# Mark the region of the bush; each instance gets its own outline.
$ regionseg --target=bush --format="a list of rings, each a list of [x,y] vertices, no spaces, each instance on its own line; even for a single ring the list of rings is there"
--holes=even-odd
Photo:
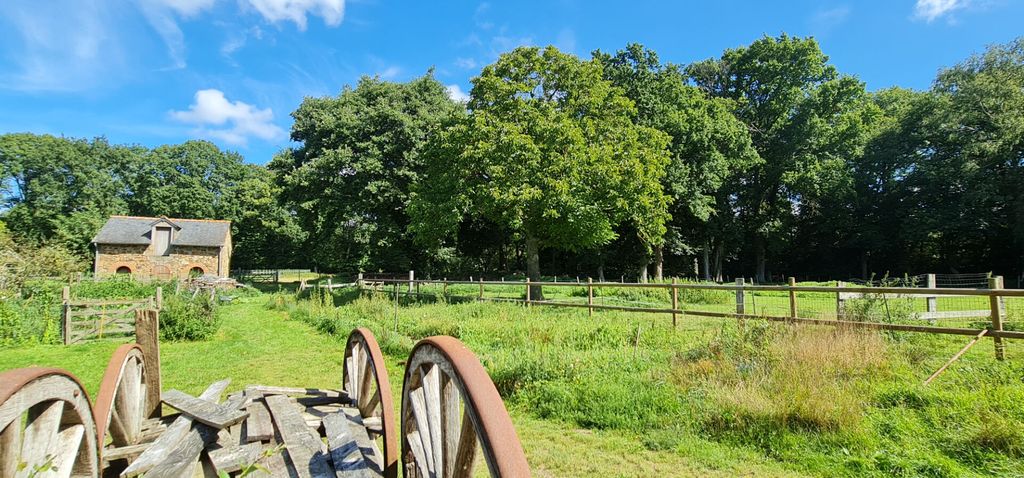
[[[160,334],[162,340],[180,340],[191,341],[208,339],[219,329],[220,320],[217,314],[215,303],[204,294],[199,294],[194,299],[173,294],[164,300],[164,306],[160,314]]]

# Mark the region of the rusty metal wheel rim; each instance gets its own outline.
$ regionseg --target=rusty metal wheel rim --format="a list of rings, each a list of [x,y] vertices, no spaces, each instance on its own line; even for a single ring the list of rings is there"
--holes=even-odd
[[[145,358],[141,347],[136,344],[124,344],[116,349],[109,362],[104,374],[94,406],[94,414],[97,427],[97,443],[102,454],[107,445],[106,440],[110,437],[112,446],[120,447],[139,443],[142,423],[149,408],[146,378]]]
[[[398,478],[397,458],[398,452],[394,414],[394,402],[383,356],[373,333],[364,327],[352,330],[347,340],[343,364],[342,385],[363,418],[376,417],[380,418],[383,441],[383,459],[382,470],[386,478]],[[370,386],[376,387],[371,391]]]
[[[30,367],[0,373],[0,476],[26,475],[45,469],[39,476],[85,476],[98,477],[98,456],[94,421],[88,397],[79,380],[66,371],[53,368]]]
[[[502,400],[493,383],[475,355],[461,342],[451,337],[437,336],[421,340],[414,348],[407,362],[402,395],[402,455],[406,476],[471,477],[476,445],[482,450],[491,477],[529,477],[530,471],[520,441]]]

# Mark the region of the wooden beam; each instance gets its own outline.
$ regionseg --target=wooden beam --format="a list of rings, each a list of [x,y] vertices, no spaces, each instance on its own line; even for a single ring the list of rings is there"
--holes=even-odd
[[[161,398],[164,403],[191,417],[196,421],[218,429],[222,429],[239,423],[247,417],[248,413],[222,406],[211,401],[200,399],[177,390],[170,390],[163,393]]]
[[[981,332],[952,357],[941,367],[928,378],[924,383],[924,385],[928,385],[953,363],[957,360],[980,340],[989,330],[982,330]]]

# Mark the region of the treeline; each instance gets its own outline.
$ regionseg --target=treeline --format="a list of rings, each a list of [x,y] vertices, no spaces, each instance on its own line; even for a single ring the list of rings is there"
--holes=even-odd
[[[711,59],[685,65],[662,62],[654,52],[635,44],[613,53],[597,51],[587,60],[549,48],[520,48],[505,54],[475,77],[468,104],[454,103],[432,74],[401,84],[368,77],[334,97],[307,98],[292,115],[294,148],[279,152],[266,167],[243,164],[241,157],[201,141],[152,149],[24,134],[0,136],[0,159],[8,200],[1,219],[19,240],[59,244],[87,256],[88,240],[109,213],[235,220],[236,264],[243,267],[310,266],[342,272],[414,269],[448,277],[511,272],[640,278],[670,274],[718,279],[741,275],[764,281],[790,275],[806,278],[847,277],[889,273],[993,271],[1013,278],[1024,268],[1024,39],[996,46],[939,72],[929,91],[894,88],[870,93],[856,77],[836,70],[813,38],[765,37]]]

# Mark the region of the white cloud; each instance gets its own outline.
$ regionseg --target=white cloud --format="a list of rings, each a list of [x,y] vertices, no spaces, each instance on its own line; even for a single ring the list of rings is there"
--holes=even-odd
[[[956,10],[964,8],[968,6],[970,0],[917,0],[914,11],[915,17],[930,22],[938,18],[948,14]]]
[[[456,84],[451,84],[446,86],[446,91],[449,97],[453,100],[457,102],[463,103],[468,102],[470,98],[468,94],[462,90],[460,86]]]
[[[401,72],[401,68],[397,66],[389,66],[376,74],[383,79],[393,79],[397,77]]]
[[[336,26],[340,24],[344,16],[345,0],[245,0],[270,22],[289,21],[294,22],[300,30],[305,30],[307,25],[307,13],[322,17],[327,26]]]
[[[829,9],[819,10],[811,17],[810,24],[816,30],[822,32],[826,32],[845,22],[851,12],[851,8],[845,5]]]
[[[120,36],[124,32],[115,27],[116,9],[105,2],[97,0],[74,1],[66,0],[49,2],[0,2],[0,30],[5,31],[4,40],[0,44],[0,55],[9,61],[0,72],[0,88],[24,91],[79,91],[110,83],[110,77],[122,77],[125,52]]]
[[[182,16],[191,16],[196,14],[213,6],[216,0],[153,0],[153,3],[159,4],[167,7],[175,11]]]
[[[230,102],[221,91],[216,89],[197,90],[194,97],[194,103],[185,111],[171,111],[169,116],[178,121],[194,125],[197,129],[193,132],[199,136],[220,139],[232,145],[245,146],[251,136],[265,140],[274,140],[284,137],[284,130],[272,123],[273,115],[271,108],[261,109],[240,101]]]
[[[455,65],[461,68],[469,69],[473,69],[478,66],[477,62],[472,58],[458,57],[455,61]]]

